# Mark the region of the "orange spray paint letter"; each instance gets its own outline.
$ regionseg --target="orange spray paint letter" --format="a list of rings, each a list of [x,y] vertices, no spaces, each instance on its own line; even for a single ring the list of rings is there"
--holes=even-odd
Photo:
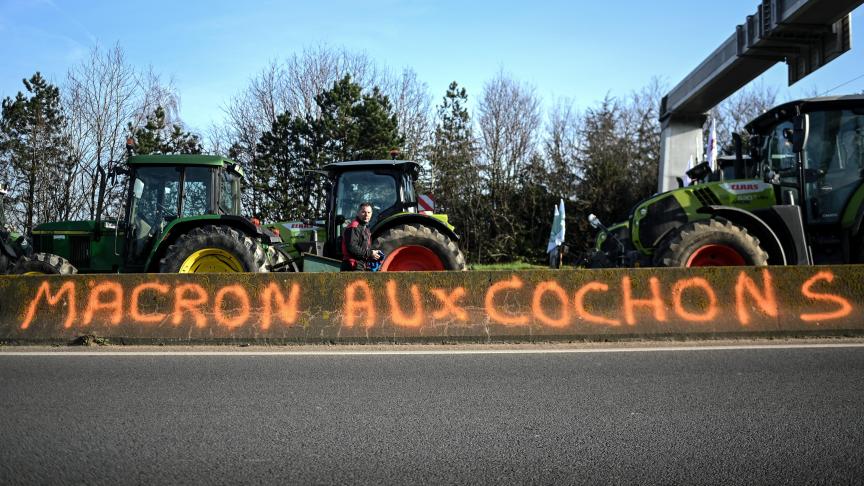
[[[625,320],[629,325],[635,325],[636,321],[634,313],[634,307],[638,306],[643,307],[652,307],[655,320],[662,322],[666,320],[666,315],[665,306],[660,294],[660,286],[659,279],[652,277],[648,280],[651,291],[651,298],[645,299],[634,299],[632,296],[632,284],[629,276],[624,276],[622,279],[623,304]]]
[[[287,300],[284,296],[278,284],[274,282],[268,285],[264,290],[262,294],[262,307],[261,330],[267,330],[271,326],[273,314],[272,305],[274,300],[278,309],[277,315],[284,323],[290,325],[296,323],[298,315],[298,306],[300,295],[300,286],[296,282],[291,284]]]
[[[801,290],[803,296],[811,300],[827,302],[835,304],[840,307],[832,312],[803,314],[800,315],[801,320],[807,322],[820,321],[824,321],[846,317],[850,315],[852,311],[852,306],[846,298],[833,294],[820,293],[812,291],[812,286],[819,281],[825,281],[830,283],[834,280],[834,276],[833,272],[827,271],[820,271],[803,284]]]
[[[610,319],[605,317],[592,314],[585,310],[584,303],[585,296],[589,292],[607,292],[609,287],[604,283],[593,281],[583,286],[575,293],[574,302],[574,306],[578,317],[592,323],[614,326],[620,326],[621,322],[617,319]]]
[[[416,285],[412,284],[410,290],[414,312],[412,316],[407,316],[403,311],[399,303],[399,296],[397,292],[397,283],[393,280],[388,280],[386,287],[386,291],[391,312],[391,319],[394,324],[406,327],[421,327],[424,320],[424,311],[419,291]]]
[[[532,311],[535,318],[550,327],[559,328],[567,327],[570,323],[570,319],[569,298],[565,290],[555,281],[545,281],[538,284],[534,291],[532,299]],[[543,295],[549,292],[556,297],[559,302],[560,309],[558,318],[550,317],[543,308],[542,303]]]
[[[751,296],[764,314],[770,317],[778,317],[778,307],[772,281],[772,276],[768,270],[762,270],[763,282],[763,289],[761,292],[755,282],[744,272],[740,272],[738,278],[735,289],[736,297],[736,307],[738,319],[742,325],[746,325],[750,323],[750,316],[745,299],[745,292]]]
[[[345,300],[343,318],[343,324],[347,327],[353,327],[357,320],[359,311],[363,311],[365,318],[364,325],[368,328],[373,327],[376,319],[376,311],[374,303],[374,297],[371,289],[365,280],[358,280],[351,283],[346,287],[345,294]],[[358,301],[356,295],[358,292],[363,292],[364,299]]]
[[[432,317],[436,319],[441,319],[452,314],[456,319],[467,322],[468,318],[467,312],[456,303],[465,295],[465,289],[462,287],[457,287],[448,294],[444,289],[432,289],[432,293],[437,297],[442,304],[440,309],[433,313]]]
[[[117,325],[121,322],[123,314],[123,287],[117,282],[106,281],[98,284],[91,288],[82,324],[87,325],[91,323],[96,312],[103,310],[109,310],[111,314],[110,320],[111,324]],[[101,296],[104,294],[111,298],[107,301],[102,301]]]
[[[707,280],[703,278],[696,277],[677,281],[671,290],[674,310],[678,316],[685,320],[695,322],[704,322],[709,321],[715,318],[718,312],[716,295],[713,289]],[[701,289],[708,299],[708,305],[707,310],[703,313],[693,313],[686,310],[683,305],[682,298],[684,290],[691,289]]]
[[[136,286],[132,291],[130,299],[130,317],[137,322],[150,323],[157,323],[162,321],[166,318],[166,314],[162,313],[143,314],[140,310],[139,305],[140,297],[143,292],[148,290],[152,290],[165,295],[169,289],[167,285],[156,282],[149,282]]]
[[[30,304],[20,327],[22,329],[27,329],[34,318],[39,302],[44,295],[45,299],[49,305],[54,306],[58,304],[65,293],[67,301],[67,315],[64,324],[64,328],[70,328],[76,317],[76,304],[75,302],[76,288],[74,283],[70,281],[65,282],[60,288],[56,295],[51,295],[50,285],[48,281],[43,281],[38,290],[36,295]]]
[[[514,275],[510,280],[495,282],[488,290],[485,297],[485,310],[488,316],[493,320],[506,325],[525,325],[530,321],[527,315],[509,315],[499,312],[495,306],[495,300],[496,294],[505,290],[511,289],[515,290],[523,287],[523,281]]]
[[[242,286],[236,284],[221,288],[217,293],[214,300],[214,316],[219,324],[232,329],[243,325],[249,318],[251,308],[248,295]],[[223,310],[225,300],[230,295],[238,305],[232,316],[227,315]]]
[[[174,309],[172,317],[172,324],[177,325],[182,323],[184,313],[188,312],[192,315],[197,326],[201,328],[206,327],[207,323],[206,318],[199,308],[207,303],[208,297],[204,289],[200,285],[194,284],[179,285],[175,289],[175,298]],[[193,297],[187,297],[187,294],[193,294]]]

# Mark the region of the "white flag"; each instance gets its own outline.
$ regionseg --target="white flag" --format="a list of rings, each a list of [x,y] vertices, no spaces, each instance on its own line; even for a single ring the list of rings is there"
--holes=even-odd
[[[553,221],[549,241],[547,247],[547,253],[551,253],[557,247],[563,244],[565,235],[565,211],[563,198],[561,199],[559,205],[555,207]]]
[[[711,122],[707,151],[706,151],[708,162],[712,172],[717,170],[717,143],[716,124],[716,120],[712,117]]]

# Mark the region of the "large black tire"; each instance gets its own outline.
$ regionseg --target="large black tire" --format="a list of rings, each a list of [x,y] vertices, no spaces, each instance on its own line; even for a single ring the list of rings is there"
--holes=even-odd
[[[398,225],[381,233],[372,244],[372,248],[380,250],[386,255],[381,271],[399,271],[466,270],[465,258],[455,241],[434,228],[414,223]]]
[[[685,225],[665,239],[656,250],[654,262],[656,266],[671,267],[716,266],[764,266],[768,264],[769,254],[761,248],[759,240],[748,233],[746,229],[725,220],[710,219],[703,221],[693,222]]]
[[[167,250],[159,265],[159,272],[164,273],[195,273],[238,272],[259,273],[268,271],[265,252],[261,245],[254,239],[228,226],[214,225],[206,225],[195,228],[179,237]]]
[[[29,257],[22,257],[15,265],[10,273],[22,275],[24,274],[35,275],[72,275],[78,273],[77,269],[67,260],[57,255],[45,253],[36,253]]]

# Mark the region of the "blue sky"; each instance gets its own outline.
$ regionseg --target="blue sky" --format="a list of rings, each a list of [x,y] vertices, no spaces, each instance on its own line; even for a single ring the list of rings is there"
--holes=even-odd
[[[579,109],[590,106],[607,95],[624,95],[647,84],[655,75],[673,86],[734,31],[734,26],[756,11],[757,0],[696,1],[692,0],[642,1],[514,1],[390,0],[297,2],[212,0],[207,2],[155,1],[143,2],[35,0],[0,0],[0,97],[11,96],[22,89],[20,80],[38,70],[55,82],[61,82],[68,67],[80,61],[95,43],[107,48],[118,42],[132,64],[142,68],[150,66],[175,84],[181,94],[181,116],[191,128],[202,131],[223,118],[221,107],[270,61],[283,59],[292,53],[320,43],[365,53],[382,65],[398,71],[409,66],[426,82],[437,103],[450,81],[457,80],[476,98],[486,81],[502,69],[520,81],[531,83],[547,105],[559,98],[571,98]],[[853,50],[790,89],[786,87],[786,65],[778,65],[763,76],[763,82],[778,88],[781,101],[828,90],[864,74],[864,44],[861,36],[853,40]],[[864,76],[833,94],[864,91]],[[853,15],[853,34],[864,25],[861,7]]]

